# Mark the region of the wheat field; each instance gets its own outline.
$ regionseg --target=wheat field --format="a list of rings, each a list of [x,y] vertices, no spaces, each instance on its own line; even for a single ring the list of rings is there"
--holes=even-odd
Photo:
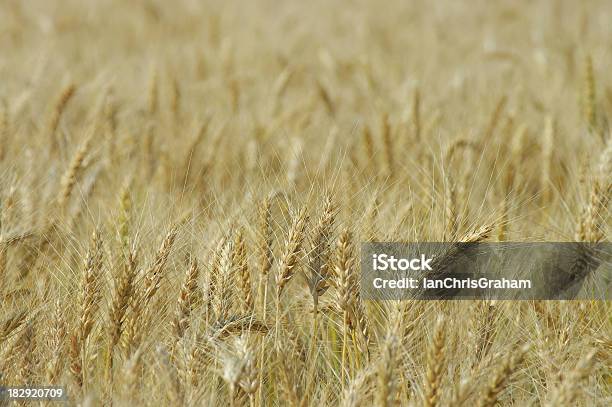
[[[0,9],[0,386],[62,385],[69,405],[362,406],[603,406],[612,404],[612,324],[609,301],[369,301],[360,297],[360,243],[371,241],[609,241],[612,161],[612,137],[607,119],[612,113],[612,4],[608,1],[384,1],[363,0],[313,1],[5,0]]]

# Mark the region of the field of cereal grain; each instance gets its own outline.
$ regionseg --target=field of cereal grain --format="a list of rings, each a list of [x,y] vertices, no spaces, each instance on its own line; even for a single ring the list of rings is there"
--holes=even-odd
[[[5,0],[0,5],[0,386],[64,385],[68,405],[369,406],[604,406],[612,403],[612,322],[609,301],[368,301],[360,297],[359,243],[371,241],[610,241],[612,181],[612,139],[608,118],[612,116],[612,5],[609,1],[361,0],[314,1]]]

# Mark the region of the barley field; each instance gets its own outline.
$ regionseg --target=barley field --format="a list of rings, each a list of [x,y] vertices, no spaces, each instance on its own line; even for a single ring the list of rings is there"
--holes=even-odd
[[[500,241],[609,241],[611,218],[608,202],[612,192],[612,139],[608,119],[612,114],[612,3],[607,0],[569,1],[342,0],[326,1],[5,0],[0,9],[0,386],[64,386],[67,405],[230,406],[604,406],[612,404],[612,317],[607,301],[370,301],[360,296],[360,244],[369,241],[495,242]]]

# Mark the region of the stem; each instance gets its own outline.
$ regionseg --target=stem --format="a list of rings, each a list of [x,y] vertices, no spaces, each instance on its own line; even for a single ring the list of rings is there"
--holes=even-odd
[[[315,293],[315,297],[313,297],[313,309],[312,336],[311,345],[310,349],[309,356],[312,357],[316,348],[318,337],[318,298]]]
[[[277,294],[276,299],[276,305],[275,326],[275,340],[274,344],[276,349],[278,345],[279,330],[280,324],[280,316],[279,318],[280,312],[280,295]]]
[[[316,355],[318,335],[318,297],[315,292],[313,299],[313,323],[312,330],[313,334],[310,343],[308,355],[309,364],[310,368],[308,376],[308,379],[303,398],[302,403],[309,399],[306,398],[311,394],[312,387],[315,381],[317,364],[316,359],[317,355]]]
[[[85,392],[86,390],[87,376],[86,378],[87,367],[87,363],[86,346],[85,341],[87,340],[82,340],[81,347],[81,374],[83,391]]]
[[[353,367],[354,369],[353,371],[358,370],[361,365],[360,353],[355,330],[351,330],[351,337],[353,345],[353,352],[355,356],[354,361]]]
[[[112,395],[113,376],[112,372],[113,368],[113,354],[112,356],[114,346],[111,341],[110,343],[109,341],[109,346],[107,351],[106,360],[106,376],[109,392]]]
[[[259,371],[259,382],[257,399],[258,401],[258,405],[261,406],[263,399],[263,374],[265,350],[264,343],[265,345],[265,341],[262,337],[261,344],[260,354]],[[267,278],[263,286],[263,291],[262,314],[262,318],[265,324],[267,315],[267,295],[268,289]],[[260,279],[260,290],[261,288],[261,282],[265,278]]]
[[[341,372],[342,390],[344,393],[345,387],[345,366],[346,362],[347,334],[347,320],[348,316],[346,310],[343,313],[343,334],[342,351],[342,355]]]
[[[266,321],[267,311],[267,303],[268,287],[267,282],[264,287],[263,301],[262,308],[262,313],[264,323]]]
[[[257,397],[258,405],[261,406],[263,401],[263,378],[264,362],[265,350],[264,343],[265,341],[262,337],[261,341],[260,352],[259,369],[258,376],[259,384],[257,392]]]
[[[234,394],[235,392],[233,384],[231,387],[230,385],[230,407],[234,407],[235,405],[235,401]]]

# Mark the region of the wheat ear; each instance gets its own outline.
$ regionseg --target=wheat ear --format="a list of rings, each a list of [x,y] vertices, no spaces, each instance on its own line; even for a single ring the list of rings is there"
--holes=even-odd
[[[271,198],[268,197],[264,199],[259,208],[259,229],[258,244],[259,262],[260,276],[258,290],[258,295],[264,320],[266,319],[267,303],[268,279],[269,272],[272,267],[274,259],[273,252],[273,236],[272,223]]]
[[[57,149],[58,145],[58,141],[56,135],[61,118],[69,102],[73,97],[76,91],[76,86],[72,83],[70,83],[64,87],[55,103],[47,125],[47,132],[53,150]]]
[[[494,375],[490,383],[479,402],[479,407],[493,407],[497,403],[499,395],[503,390],[506,382],[522,362],[526,353],[529,349],[529,346],[523,346],[518,352],[509,354],[502,363],[502,364]]]
[[[102,264],[102,242],[99,230],[95,230],[92,235],[91,241],[82,275],[80,304],[81,308],[79,324],[79,340],[84,343],[92,330],[96,309],[100,298],[100,294],[98,285]]]
[[[414,130],[414,137],[417,143],[421,140],[421,127],[422,129],[421,120],[421,100],[420,91],[418,87],[414,91],[413,95],[412,112],[412,119]]]
[[[145,280],[143,296],[142,300],[145,305],[147,304],[160,288],[164,270],[178,231],[174,226],[166,235],[163,240],[161,245],[156,254],[153,264],[148,268],[144,274]]]
[[[252,291],[251,277],[247,259],[247,250],[244,235],[244,231],[241,227],[236,234],[233,250],[232,261],[234,269],[238,276],[239,287],[242,295],[243,305],[243,311],[246,313],[252,313],[254,310],[254,301]]]
[[[189,326],[189,320],[194,299],[198,286],[197,282],[199,274],[199,268],[197,262],[197,260],[193,259],[190,266],[187,271],[181,288],[178,300],[175,319],[173,320],[172,325],[176,340],[180,340]]]
[[[395,166],[394,147],[393,143],[391,126],[388,114],[384,114],[382,118],[382,124],[381,135],[383,143],[384,151],[384,157],[386,162],[387,176],[392,176],[395,172]]]
[[[64,207],[68,200],[76,183],[80,173],[83,168],[83,164],[85,157],[88,153],[92,138],[95,131],[93,128],[78,149],[72,159],[68,168],[64,174],[61,181],[61,189],[57,199],[58,204],[60,207]]]
[[[109,310],[109,339],[107,351],[106,370],[108,380],[112,382],[113,351],[119,341],[125,325],[127,312],[135,289],[134,284],[137,270],[136,253],[133,249],[131,252],[127,254],[127,258],[121,272],[115,279],[111,303]]]
[[[585,355],[567,375],[563,376],[561,383],[553,392],[553,396],[547,404],[548,407],[565,406],[572,406],[576,405],[576,401],[579,391],[579,385],[583,380],[587,378],[593,368],[594,362],[594,358],[596,354],[596,350],[591,350]]]
[[[294,218],[288,237],[286,241],[284,251],[279,266],[278,272],[276,276],[276,291],[277,297],[279,299],[287,284],[295,274],[299,256],[305,236],[305,232],[308,219],[305,208],[302,208]]]
[[[23,323],[26,321],[27,313],[25,310],[16,313],[11,316],[4,321],[0,327],[0,343],[3,343],[12,333],[14,331],[23,325]]]
[[[428,351],[427,360],[424,401],[424,406],[429,407],[434,407],[439,404],[440,394],[440,386],[442,378],[444,362],[445,330],[445,319],[441,316],[438,320],[434,329],[433,338]]]
[[[78,387],[82,387],[85,380],[83,367],[86,366],[87,357],[86,352],[86,344],[93,327],[95,319],[94,318],[100,298],[99,285],[100,275],[102,264],[102,243],[99,231],[95,229],[92,236],[81,279],[81,285],[79,305],[80,305],[80,313],[77,327],[70,337],[70,370]]]
[[[307,266],[309,271],[308,282],[313,300],[315,312],[316,314],[319,297],[325,293],[329,287],[331,280],[330,278],[331,272],[329,265],[329,260],[330,242],[334,224],[335,210],[334,204],[330,196],[327,196],[322,213],[315,229],[314,240],[312,247],[309,253]]]
[[[376,393],[376,404],[380,407],[389,407],[395,405],[396,390],[397,382],[396,372],[398,344],[398,340],[396,336],[390,332],[385,341],[381,351],[380,360],[377,367],[378,389]]]
[[[597,123],[596,90],[595,78],[592,59],[590,55],[586,55],[584,62],[583,95],[582,103],[583,105],[583,117],[589,131],[593,133],[596,129]]]
[[[278,344],[278,336],[280,320],[280,305],[281,295],[287,284],[295,274],[298,264],[298,260],[302,247],[305,236],[305,232],[308,219],[305,206],[294,216],[292,225],[288,237],[286,241],[284,250],[276,276],[276,315],[275,344]]]

